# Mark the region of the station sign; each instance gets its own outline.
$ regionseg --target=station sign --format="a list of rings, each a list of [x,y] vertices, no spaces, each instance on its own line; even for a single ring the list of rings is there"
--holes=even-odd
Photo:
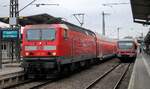
[[[10,28],[1,28],[0,30],[1,36],[0,36],[2,41],[12,41],[20,39],[19,38],[19,29],[17,28],[12,28],[14,29]]]

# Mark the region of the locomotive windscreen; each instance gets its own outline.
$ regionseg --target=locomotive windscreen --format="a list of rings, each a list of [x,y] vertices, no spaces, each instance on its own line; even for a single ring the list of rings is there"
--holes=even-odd
[[[47,29],[31,29],[27,30],[27,40],[55,40],[55,34],[56,32],[54,28],[51,28]]]
[[[129,49],[133,48],[133,44],[134,45],[132,41],[119,41],[118,43],[118,47],[121,49]]]

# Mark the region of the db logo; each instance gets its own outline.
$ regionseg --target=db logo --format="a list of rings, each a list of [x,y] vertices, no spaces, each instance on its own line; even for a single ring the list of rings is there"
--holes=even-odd
[[[43,49],[43,46],[37,46],[39,47],[36,49],[41,50]]]

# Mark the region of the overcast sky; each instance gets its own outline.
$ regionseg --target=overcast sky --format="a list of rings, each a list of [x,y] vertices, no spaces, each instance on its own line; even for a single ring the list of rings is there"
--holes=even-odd
[[[105,17],[106,27],[106,36],[116,38],[117,36],[117,28],[120,27],[120,37],[129,36],[139,36],[142,31],[146,34],[148,30],[148,27],[143,27],[143,25],[135,23],[133,23],[132,14],[130,4],[115,5],[110,7],[111,6],[104,6],[101,4],[112,3],[130,3],[130,1],[128,0],[38,0],[34,3],[44,3],[46,4],[57,3],[60,5],[58,6],[43,6],[37,7],[33,5],[30,6],[25,9],[21,12],[20,11],[20,16],[32,15],[36,14],[47,13],[56,17],[62,17],[66,19],[68,21],[77,25],[80,25],[76,19],[74,18],[72,14],[83,13],[85,14],[85,22],[83,26],[84,27],[90,29],[99,33],[102,33],[102,14],[101,16],[102,11],[103,11],[110,14]],[[3,5],[9,5],[9,0],[0,0],[0,16],[8,16],[9,14],[9,7],[3,7]],[[19,0],[19,7],[20,9],[26,5],[27,4],[31,2],[31,0]]]

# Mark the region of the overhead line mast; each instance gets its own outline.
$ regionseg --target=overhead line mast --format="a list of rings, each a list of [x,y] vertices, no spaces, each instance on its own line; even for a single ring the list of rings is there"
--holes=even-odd
[[[73,15],[80,24],[81,26],[82,27],[84,23],[84,15],[86,14],[82,13],[77,13],[79,14],[73,14]]]
[[[17,25],[18,21],[17,22],[17,18],[19,18],[19,12],[18,14],[19,7],[18,0],[10,0],[10,8],[9,21],[10,27],[12,27],[12,28]],[[15,23],[12,23],[13,22]]]

